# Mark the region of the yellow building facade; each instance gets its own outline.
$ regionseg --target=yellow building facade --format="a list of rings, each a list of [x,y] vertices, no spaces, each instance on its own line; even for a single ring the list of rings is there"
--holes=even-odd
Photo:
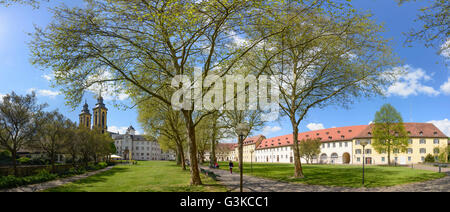
[[[93,115],[89,112],[88,105],[85,101],[85,103],[83,107],[83,109],[79,115],[79,127],[85,127],[89,129],[97,129],[101,131],[102,133],[106,133],[107,131],[107,114],[108,110],[103,102],[103,99],[101,94],[97,100],[97,104],[93,109]]]
[[[398,164],[402,165],[422,163],[427,155],[430,154],[436,158],[448,145],[448,137],[444,134],[436,127],[430,123],[405,123],[405,128],[409,136],[409,145],[406,152],[401,152],[395,149],[394,148],[390,155],[391,164]],[[368,143],[364,149],[364,157],[365,164],[388,164],[388,154],[385,152],[377,152],[371,144],[375,141],[372,136],[372,131],[373,125],[370,125],[353,139],[352,151],[353,159],[352,157],[353,164],[362,164],[363,160],[363,147],[361,144],[362,140]]]
[[[100,130],[103,133],[107,132],[107,112],[108,110],[103,102],[103,100],[102,96],[99,96],[98,100],[97,98],[97,103],[93,110],[93,128]]]

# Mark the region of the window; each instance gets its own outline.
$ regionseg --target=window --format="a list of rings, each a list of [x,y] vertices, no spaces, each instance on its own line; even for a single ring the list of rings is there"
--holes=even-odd
[[[367,149],[365,150],[366,154],[371,154],[372,153],[371,149]]]
[[[398,157],[396,157],[394,158],[395,162],[398,162]]]
[[[394,154],[398,154],[399,152],[399,150],[395,148],[394,147],[393,152]]]
[[[425,148],[421,148],[420,151],[421,154],[425,154],[426,153],[426,149]]]
[[[434,154],[439,154],[439,148],[436,148],[433,150]]]
[[[356,149],[355,152],[355,154],[361,154],[361,149]]]
[[[411,139],[409,139],[408,142],[408,144],[413,144],[413,140]]]
[[[422,163],[424,161],[424,157],[422,155],[421,159]]]
[[[381,158],[382,162],[385,162],[385,157],[383,157]]]
[[[345,143],[345,147],[348,147],[348,143],[346,141]]]
[[[411,156],[408,156],[408,161],[411,161]]]
[[[420,144],[426,144],[426,140],[424,139],[420,139]]]
[[[434,139],[434,143],[433,141],[434,144],[439,144],[439,139]]]
[[[339,147],[342,147],[342,142],[339,142]]]
[[[334,144],[333,142],[333,148],[337,147],[336,146],[335,142]]]
[[[356,145],[358,145],[360,144],[360,140],[356,140],[355,144],[356,142]]]
[[[408,154],[412,154],[413,153],[413,149],[412,148],[408,148],[407,151]]]
[[[327,148],[330,148],[330,143],[328,143],[327,146]]]
[[[357,158],[357,162],[360,162],[360,158],[358,156]]]

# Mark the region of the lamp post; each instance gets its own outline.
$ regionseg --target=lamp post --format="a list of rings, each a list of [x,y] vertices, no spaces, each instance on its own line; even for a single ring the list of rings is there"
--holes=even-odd
[[[247,136],[250,130],[248,124],[246,123],[239,123],[236,127],[236,134],[238,135],[239,151],[239,162],[240,180],[240,192],[244,191],[243,190],[243,141],[245,136]]]
[[[252,167],[252,161],[253,157],[252,156],[254,152],[254,150],[250,150],[251,156],[251,174],[253,172]]]
[[[367,141],[363,141],[359,144],[361,144],[363,148],[363,162],[362,160],[363,165],[362,180],[362,184],[364,187],[364,172],[365,156],[365,147],[368,143]]]

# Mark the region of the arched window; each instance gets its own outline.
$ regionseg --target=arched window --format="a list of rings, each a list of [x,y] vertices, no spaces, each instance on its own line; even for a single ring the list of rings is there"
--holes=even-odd
[[[105,112],[102,112],[102,127],[105,127]]]

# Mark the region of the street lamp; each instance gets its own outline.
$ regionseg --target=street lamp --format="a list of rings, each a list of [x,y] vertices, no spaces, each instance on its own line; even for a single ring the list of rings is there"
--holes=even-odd
[[[363,149],[363,162],[362,160],[363,165],[362,180],[362,184],[364,187],[364,172],[365,156],[365,147],[368,143],[367,141],[363,141],[359,143],[362,145]]]
[[[247,136],[250,130],[248,124],[246,123],[239,123],[236,127],[236,134],[238,135],[239,151],[239,161],[240,179],[240,192],[244,191],[243,190],[243,141],[245,136]]]

